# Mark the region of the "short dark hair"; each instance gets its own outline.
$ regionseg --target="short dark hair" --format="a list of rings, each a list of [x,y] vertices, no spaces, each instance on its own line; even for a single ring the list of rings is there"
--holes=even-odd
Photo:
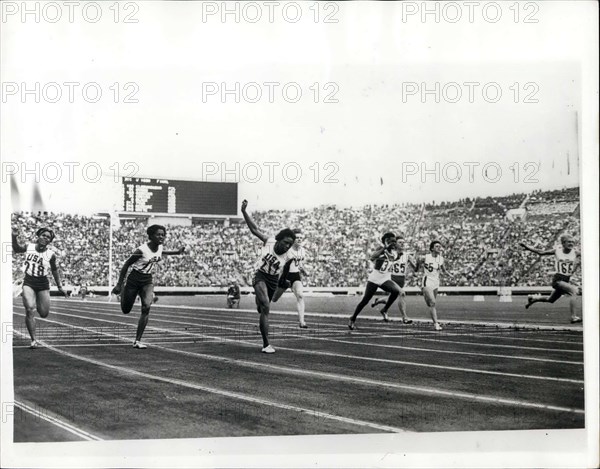
[[[435,240],[431,242],[429,246],[429,250],[432,250],[435,245],[436,244],[440,244],[441,247],[442,245],[441,241]]]
[[[387,232],[382,236],[381,240],[382,244],[386,245],[386,240],[393,237],[395,238],[397,236],[392,232]]]
[[[149,237],[154,235],[157,231],[161,230],[165,231],[164,232],[166,236],[167,231],[165,227],[161,225],[155,224],[153,224],[147,228],[146,232]]]
[[[293,230],[289,228],[285,228],[278,233],[275,238],[277,242],[278,241],[282,240],[283,238],[290,237],[294,242],[296,239],[296,235]]]
[[[39,237],[45,232],[47,232],[49,233],[51,237],[51,241],[55,238],[55,234],[52,229],[51,229],[47,227],[42,227],[36,231],[36,236]]]

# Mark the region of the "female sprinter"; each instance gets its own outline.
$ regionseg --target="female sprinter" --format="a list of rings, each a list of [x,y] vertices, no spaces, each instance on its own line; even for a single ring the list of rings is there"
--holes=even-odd
[[[22,289],[23,304],[26,311],[25,323],[31,338],[30,348],[36,348],[40,345],[35,336],[36,328],[35,313],[36,309],[41,317],[45,318],[49,315],[50,305],[50,289],[48,277],[48,272],[52,273],[59,292],[66,296],[65,292],[62,287],[59,272],[57,266],[57,258],[55,252],[49,249],[48,245],[53,241],[55,236],[52,230],[44,227],[36,231],[37,241],[23,246],[18,243],[18,233],[16,229],[12,229],[12,250],[16,253],[25,253],[25,259],[22,270],[25,274]]]
[[[262,353],[274,353],[275,349],[269,344],[269,320],[270,304],[278,285],[279,276],[284,265],[289,261],[295,258],[295,254],[289,250],[296,240],[295,233],[289,228],[281,230],[275,237],[270,237],[261,232],[254,221],[246,211],[248,203],[245,199],[241,207],[242,214],[251,232],[263,242],[260,257],[254,265],[255,271],[253,281],[253,285],[256,297],[257,310],[260,315],[259,326],[263,342]]]
[[[350,317],[348,326],[350,330],[355,330],[355,322],[362,309],[367,305],[374,295],[378,288],[390,293],[384,308],[380,311],[386,321],[388,320],[387,315],[387,311],[401,292],[400,288],[396,283],[391,280],[391,275],[390,268],[394,265],[394,261],[397,260],[396,241],[396,237],[394,233],[388,232],[383,235],[381,239],[383,246],[378,249],[370,256],[370,260],[374,263],[374,267],[368,277],[368,279],[363,297],[357,306],[353,315]]]
[[[146,229],[149,241],[139,246],[125,263],[121,269],[118,281],[111,293],[119,295],[123,289],[121,296],[121,309],[124,314],[128,314],[133,307],[138,294],[141,300],[141,314],[138,324],[135,341],[133,347],[139,349],[147,349],[146,345],[142,343],[141,339],[149,318],[150,309],[154,299],[154,289],[152,273],[156,264],[162,260],[162,256],[171,255],[180,255],[185,251],[184,247],[174,251],[163,251],[163,243],[166,237],[166,227],[159,225],[151,225]],[[123,283],[130,265],[132,269],[123,288]]]

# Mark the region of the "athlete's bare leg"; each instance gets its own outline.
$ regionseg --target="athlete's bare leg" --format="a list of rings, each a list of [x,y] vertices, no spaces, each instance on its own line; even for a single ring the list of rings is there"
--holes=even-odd
[[[528,308],[535,303],[539,302],[548,303],[554,303],[563,295],[569,296],[569,306],[571,318],[571,322],[581,322],[581,318],[576,315],[576,307],[578,290],[576,286],[564,281],[558,281],[555,288],[549,296],[540,298],[528,297],[528,301],[525,308]]]
[[[358,315],[359,315],[362,310],[369,302],[379,287],[378,285],[368,281],[366,285],[365,290],[363,297],[359,303],[356,307],[354,312],[352,316],[350,317],[349,322],[349,329],[354,329],[355,328],[354,324]]]
[[[422,289],[426,304],[429,308],[429,311],[434,324],[434,328],[437,330],[441,330],[441,327],[438,322],[437,312],[436,307],[437,289],[433,289],[429,287],[423,287]]]
[[[36,322],[35,318],[36,306],[36,296],[35,291],[30,287],[26,285],[23,286],[22,297],[23,305],[25,309],[25,320],[26,326],[30,336],[32,343],[32,347],[36,339]]]
[[[270,301],[268,295],[268,290],[264,281],[259,281],[254,286],[257,309],[260,315],[259,326],[263,342],[263,348],[269,347],[269,340],[268,336],[269,332],[269,323]]]
[[[139,319],[138,324],[136,335],[136,342],[140,341],[145,329],[148,322],[150,310],[154,297],[153,284],[149,284],[142,287],[140,292],[141,306],[141,314]]]
[[[301,281],[297,280],[292,284],[292,290],[296,298],[298,315],[299,319],[299,324],[301,328],[306,328],[305,317],[304,319],[305,313],[305,304],[303,294],[303,285]]]

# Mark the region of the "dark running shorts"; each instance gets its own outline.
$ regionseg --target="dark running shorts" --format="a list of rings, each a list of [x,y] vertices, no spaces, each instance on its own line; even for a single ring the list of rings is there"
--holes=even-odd
[[[270,275],[263,272],[259,270],[255,272],[253,279],[252,286],[255,287],[260,281],[264,282],[267,288],[268,296],[270,302],[276,290],[278,285],[278,275]]]
[[[36,277],[25,274],[23,286],[27,286],[33,289],[36,293],[42,291],[50,289],[50,286],[48,278],[49,277],[43,276]]]
[[[301,276],[299,272],[288,272],[287,276],[285,277],[282,276],[279,280],[279,286],[284,289],[289,288],[297,281],[301,281]]]
[[[569,283],[570,281],[570,276],[565,275],[557,273],[553,276],[552,281],[552,286],[553,288],[561,291],[563,290],[558,284],[559,281],[561,281]]]
[[[152,274],[145,274],[140,272],[136,270],[132,270],[129,275],[126,282],[125,288],[135,289],[139,291],[142,288],[153,283]]]
[[[392,275],[391,278],[400,288],[404,288],[405,282],[405,276],[400,276]]]

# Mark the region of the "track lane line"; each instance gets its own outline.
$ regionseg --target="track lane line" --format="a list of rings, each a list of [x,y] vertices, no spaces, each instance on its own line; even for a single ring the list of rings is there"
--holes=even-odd
[[[198,310],[212,312],[214,309],[199,306],[195,307],[171,305],[152,305],[158,307],[166,309],[172,308],[176,311],[184,307],[185,311],[178,311],[179,316],[183,314],[185,319],[203,319],[203,321],[218,322],[235,323],[239,324],[239,321],[232,321],[228,319],[223,320],[223,318],[215,319],[214,316],[204,315],[200,316],[196,315],[190,317],[185,314],[191,311]],[[559,341],[547,339],[538,339],[526,337],[509,337],[493,336],[501,340],[514,340],[570,344],[575,345],[583,345],[582,341]],[[479,334],[475,332],[460,333],[446,330],[446,336],[458,337],[462,336],[490,338],[490,334]],[[222,308],[214,308],[223,312],[231,313],[235,311],[240,311],[250,313],[256,313],[256,311],[250,310],[234,310]],[[414,333],[424,333],[430,335],[440,335],[439,332],[424,330],[415,330]],[[326,326],[337,326],[337,329],[324,329],[327,330],[339,330],[340,323],[334,322],[326,322]],[[274,311],[274,314],[289,315],[293,315],[297,313],[290,312]],[[291,328],[295,328],[296,321],[286,321],[285,324],[290,324]],[[377,318],[367,316],[365,319],[375,322],[379,322]],[[430,320],[414,319],[414,321],[428,324]],[[539,350],[565,350],[563,349],[547,349],[539,348]],[[93,312],[97,310],[85,309],[80,309],[86,311]],[[367,326],[367,330],[377,330],[377,329]],[[330,315],[326,317],[341,317],[338,315]],[[89,302],[78,302],[83,306]],[[414,335],[409,333],[404,337],[411,337]],[[398,320],[391,318],[392,322],[400,322]],[[535,349],[537,348],[522,346],[524,348]],[[314,315],[318,315],[321,313],[309,313]],[[105,303],[99,303],[105,306],[109,306]],[[582,332],[581,329],[573,332]],[[255,324],[253,321],[247,324]],[[559,332],[553,329],[551,332]],[[231,319],[235,319],[232,315]],[[574,351],[570,349],[567,351]],[[410,326],[405,327],[410,328]]]
[[[490,347],[509,348],[540,351],[578,353],[583,354],[583,350],[533,347],[521,345],[493,344],[478,342],[457,341],[440,339],[439,332],[431,332],[431,335],[435,335],[435,338],[429,338],[412,335],[400,336],[385,334],[383,335],[374,333],[372,337],[377,338],[401,338],[405,337],[409,339],[428,341],[441,342],[453,344],[469,345]],[[235,332],[240,330],[236,328],[228,328],[221,325],[214,325],[206,324],[206,320],[212,322],[219,324],[241,324],[250,327],[256,328],[256,323],[237,322],[228,320],[224,321],[218,319],[196,318],[191,318],[185,317],[185,319],[195,319],[204,322],[186,322],[173,320],[174,315],[162,315],[158,313],[152,316],[160,321],[175,324],[204,327]],[[99,314],[105,316],[123,316],[121,312],[113,313],[105,311],[100,312],[84,309],[74,309],[75,311]],[[290,333],[288,336],[297,338],[301,337],[318,339],[318,336],[310,333],[302,334],[298,334]],[[289,331],[297,331],[297,327],[290,327]],[[331,330],[326,328],[325,333]],[[356,335],[356,330],[351,333]],[[372,335],[368,335],[364,338],[368,338]],[[489,356],[489,354],[483,354],[482,355]],[[522,359],[527,359],[530,357],[525,357]],[[431,350],[429,349],[419,349],[422,350]],[[283,331],[287,331],[286,327]],[[277,325],[274,325],[275,330]],[[362,332],[358,331],[359,335]],[[339,329],[335,329],[339,332]]]
[[[428,368],[448,370],[470,373],[500,376],[558,382],[562,382],[578,384],[583,384],[584,381],[575,379],[521,374],[469,368],[444,365],[411,362],[407,361],[351,355],[331,352],[307,350],[281,346],[277,346],[281,350],[286,350],[294,352],[306,354],[367,361]],[[204,334],[190,333],[184,334],[195,337],[204,337],[214,339],[220,339],[224,342],[229,342],[255,347],[255,343],[216,336],[212,336]],[[106,322],[112,324],[133,326],[132,324],[104,319],[93,318],[71,314],[55,312],[53,314],[92,321]],[[172,330],[164,328],[158,328],[154,326],[147,326],[146,330],[152,330],[166,332],[173,332]],[[104,316],[114,316],[121,317],[121,315],[104,313]],[[47,319],[41,319],[48,322],[54,322]],[[171,322],[167,320],[160,320],[164,322]]]
[[[81,356],[72,353],[42,342],[45,347],[61,355],[101,367],[107,368],[118,373],[134,376],[175,385],[248,402],[295,412],[316,417],[386,432],[397,433],[410,432],[403,428],[385,425],[358,419],[354,419],[293,405],[286,404],[255,397],[249,395],[210,387],[178,379],[163,377],[120,366]]]
[[[442,320],[442,323],[449,324],[458,324],[479,325],[489,327],[529,330],[568,331],[582,332],[582,327],[563,325],[551,326],[543,324],[528,324],[505,322],[494,322],[463,320],[449,320]],[[231,312],[230,308],[211,307],[195,306],[154,304],[152,308],[196,309],[201,310]],[[350,315],[344,314],[322,313],[316,312],[305,312],[305,316],[348,319]],[[71,301],[83,303],[97,303],[105,306],[112,304],[118,306],[118,303],[109,303],[105,301],[90,300],[85,302],[68,299],[57,298],[54,300],[65,302]],[[275,314],[297,316],[297,312],[293,312],[278,310],[271,310],[271,313]],[[235,311],[258,314],[255,309],[236,308]],[[431,324],[431,320],[417,318],[413,321],[420,323]],[[379,321],[381,319],[376,316],[363,316],[363,319]]]
[[[77,436],[87,441],[104,441],[103,439],[56,417],[49,415],[45,409],[37,408],[33,408],[28,405],[16,400],[15,399],[14,405],[24,411],[52,424]],[[44,412],[40,412],[41,409]]]
[[[527,401],[495,397],[456,391],[448,391],[430,387],[406,385],[364,378],[351,377],[339,374],[294,368],[236,359],[170,348],[153,344],[152,348],[204,359],[258,369],[270,369],[288,374],[300,374],[338,381],[347,382],[379,387],[387,387],[422,394],[438,395],[475,401],[533,408],[556,411],[585,414],[585,411],[581,409],[550,405]],[[86,327],[59,323],[69,327],[84,329]],[[107,333],[103,334],[112,335]]]

